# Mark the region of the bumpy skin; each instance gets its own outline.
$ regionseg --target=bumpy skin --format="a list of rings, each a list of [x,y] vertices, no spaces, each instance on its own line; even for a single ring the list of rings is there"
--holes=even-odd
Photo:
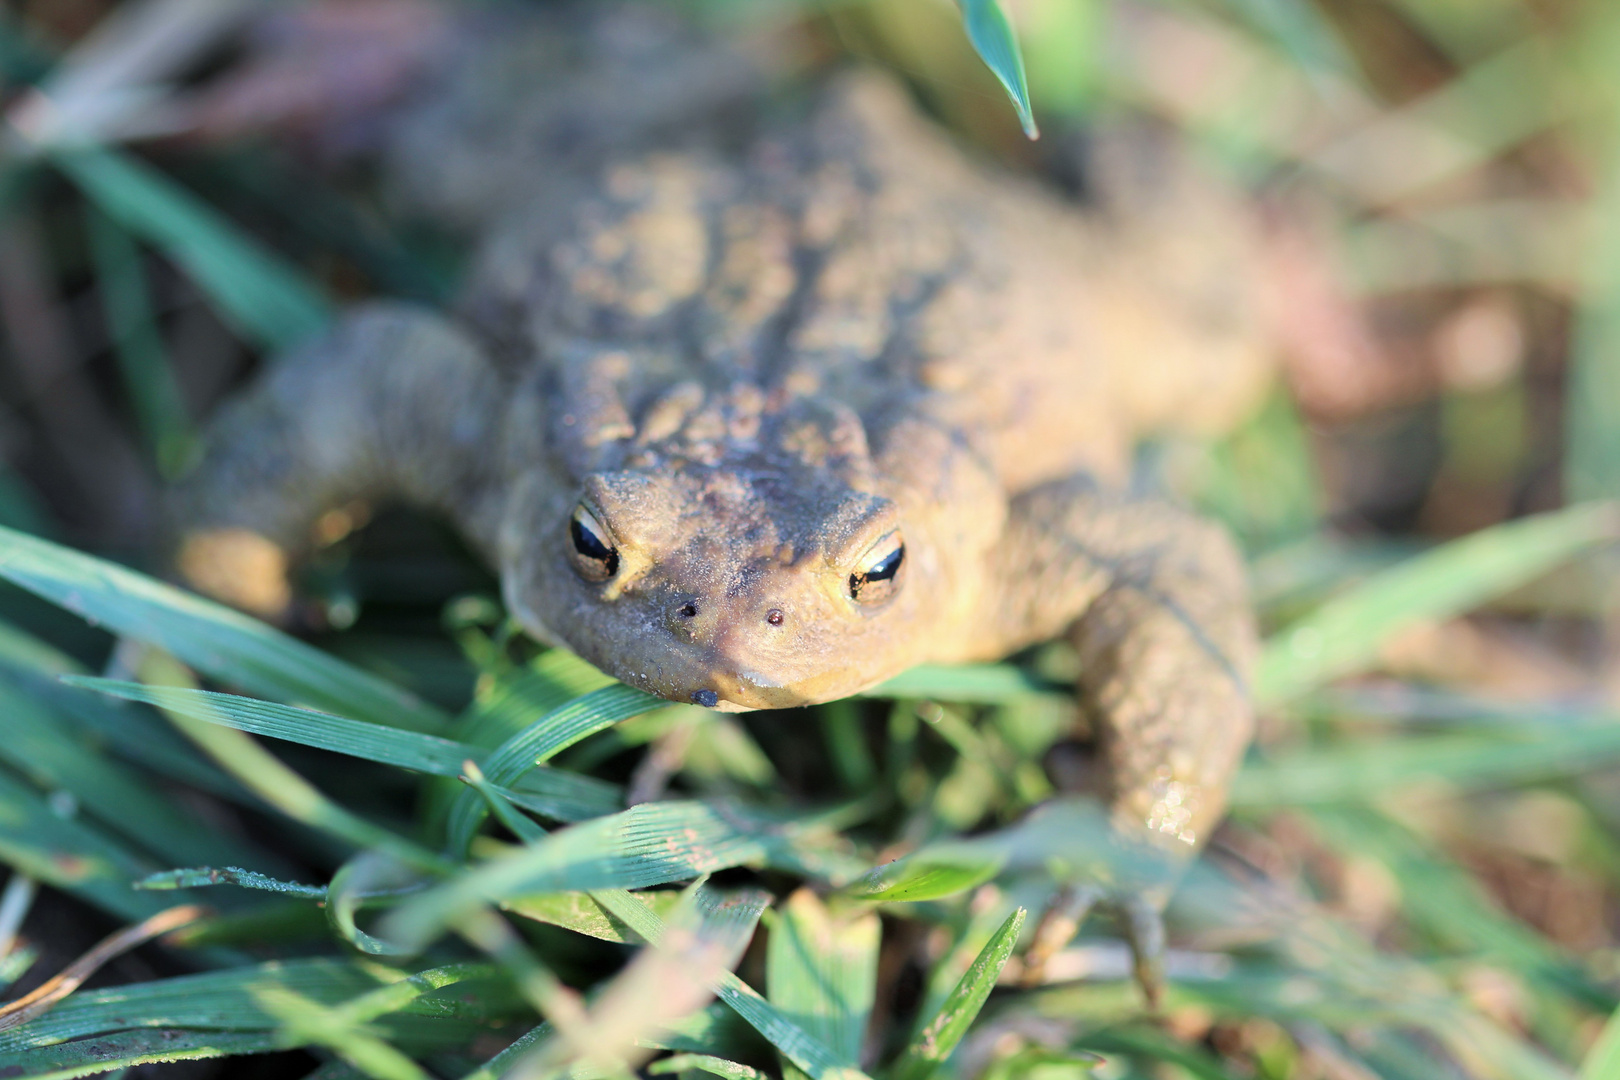
[[[510,609],[540,639],[567,646],[622,680],[668,698],[734,710],[797,706],[846,696],[919,663],[991,659],[1066,634],[1083,657],[1082,696],[1102,737],[1115,809],[1173,843],[1196,845],[1212,824],[1252,723],[1246,681],[1256,645],[1240,559],[1217,526],[1119,487],[1133,439],[1168,426],[1213,428],[1238,417],[1263,382],[1267,348],[1254,293],[1249,225],[1236,205],[1184,168],[1132,152],[1101,155],[1102,205],[1086,215],[1033,182],[978,165],[919,117],[898,87],[871,73],[835,78],[800,119],[780,123],[739,151],[678,149],[615,156],[588,193],[561,200],[563,186],[490,232],[458,319],[390,302],[355,309],[328,337],[285,359],[216,422],[208,463],[184,494],[191,530],[183,562],[217,591],[254,601],[237,568],[306,550],[318,515],[349,501],[403,497],[448,513],[499,570]],[[582,577],[570,520],[583,504],[617,554],[607,581]],[[850,581],[897,540],[905,551],[892,585],[852,599]]]

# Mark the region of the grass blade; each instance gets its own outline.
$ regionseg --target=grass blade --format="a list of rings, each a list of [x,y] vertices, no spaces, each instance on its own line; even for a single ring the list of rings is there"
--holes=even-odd
[[[982,1008],[1015,946],[1026,916],[1024,908],[1017,908],[1007,918],[975,960],[934,1018],[925,1026],[889,1071],[890,1080],[926,1080],[952,1053]]]
[[[883,869],[862,882],[863,891],[858,894],[862,899],[874,902],[902,902],[934,900],[962,893],[993,878],[1000,871],[1002,864],[991,855],[980,858],[967,859],[959,863],[928,857],[921,860],[912,860],[894,870]]]
[[[1235,782],[1229,799],[1233,806],[1269,807],[1365,801],[1396,787],[1433,779],[1464,789],[1500,786],[1578,774],[1608,767],[1620,756],[1620,724],[1607,717],[1602,722],[1561,725],[1525,730],[1484,729],[1468,734],[1382,739],[1292,752],[1244,769]]]
[[[403,690],[240,613],[117,565],[14,530],[0,528],[0,576],[114,633],[155,645],[211,678],[236,685],[258,696],[299,703],[385,725],[423,730],[441,729],[449,720],[441,711]]]
[[[451,777],[459,775],[463,761],[482,757],[477,747],[431,735],[369,723],[313,710],[198,689],[157,686],[95,677],[65,676],[64,683],[147,704],[204,722],[429,774]]]
[[[1360,81],[1359,73],[1332,26],[1308,0],[1225,0],[1223,4],[1275,42],[1298,70],[1318,79],[1327,76],[1356,83]]]
[[[209,763],[158,715],[91,692],[62,684],[53,677],[22,674],[15,680],[0,678],[9,692],[24,694],[48,706],[69,723],[76,740],[96,743],[130,764],[139,765],[159,776],[169,778],[234,801],[245,797],[242,789]]]
[[[374,1080],[432,1080],[431,1076],[408,1056],[364,1026],[349,1019],[341,1009],[332,1009],[288,991],[268,986],[256,994],[259,1005],[283,1023],[278,1040],[284,1044],[320,1046],[332,1052]]]
[[[1604,1027],[1601,1034],[1582,1062],[1577,1080],[1613,1080],[1620,1075],[1620,1010],[1616,1010]]]
[[[170,905],[168,899],[133,891],[131,885],[156,869],[119,843],[88,824],[57,814],[41,795],[0,770],[0,861],[42,882],[76,896],[125,920],[140,920]]]
[[[541,894],[519,897],[502,904],[503,909],[523,917],[565,928],[586,936],[622,944],[637,944],[644,940],[613,914],[592,894],[581,892]],[[634,893],[635,899],[651,908],[660,918],[667,918],[682,895],[677,890],[656,890]]]
[[[959,926],[954,942],[937,960],[928,974],[926,987],[911,1027],[914,1039],[926,1022],[937,1014],[980,953],[990,941],[1015,906],[996,890],[996,895],[984,897],[985,902],[972,904],[964,923]]]
[[[263,1006],[259,997],[268,989],[290,993],[332,1009],[358,1006],[373,1018],[389,1013],[402,1013],[401,1030],[414,1029],[418,1046],[471,1035],[471,1023],[438,1023],[439,1019],[457,1020],[459,1012],[476,1013],[449,995],[423,1002],[426,993],[450,983],[488,977],[494,972],[486,965],[456,965],[410,974],[375,965],[315,959],[280,962],[81,992],[23,1026],[0,1033],[0,1072],[33,1076],[37,1066],[61,1054],[54,1067],[68,1067],[75,1056],[83,1062],[101,1040],[87,1044],[74,1042],[120,1030],[139,1029],[162,1035],[201,1031],[226,1032],[236,1036],[277,1032],[281,1021]],[[300,1043],[279,1039],[265,1048],[284,1048]],[[232,1045],[225,1053],[244,1052]]]
[[[95,145],[77,144],[50,147],[50,160],[108,216],[166,253],[210,296],[223,319],[257,347],[284,350],[320,332],[331,319],[331,304],[301,272],[246,236],[223,216],[161,173],[118,151]]]
[[[204,867],[171,870],[150,875],[135,884],[136,888],[146,890],[167,890],[228,884],[248,889],[275,893],[304,899],[325,900],[328,890],[323,887],[283,881],[256,872],[235,867],[216,868]]]
[[[212,1030],[187,1031],[172,1028],[163,1030],[141,1030],[118,1032],[85,1040],[48,1045],[7,1053],[0,1052],[0,1069],[18,1069],[14,1074],[35,1080],[65,1080],[145,1065],[270,1053],[285,1049],[273,1031],[240,1032]]]
[[[909,855],[874,869],[848,891],[856,898],[871,901],[921,901],[957,894],[985,881],[1004,870],[1045,871],[1064,881],[1168,881],[1174,865],[1165,853],[1116,834],[1100,808],[1084,799],[1053,799],[1010,828],[963,839],[947,839],[928,844]]]
[[[541,1023],[522,1035],[512,1043],[481,1066],[465,1075],[461,1080],[499,1080],[509,1075],[512,1068],[534,1048],[553,1036],[554,1030],[549,1023]]]
[[[486,777],[493,785],[511,787],[530,770],[585,737],[665,704],[661,699],[622,684],[613,684],[583,695],[550,712],[506,740],[480,764]],[[452,852],[464,852],[488,810],[476,792],[467,790],[458,793],[450,811],[447,841]]]
[[[77,737],[104,745],[124,759],[143,766],[159,774],[229,798],[240,797],[241,790],[209,764],[156,714],[133,708],[91,692],[66,686],[59,681],[58,676],[85,673],[86,669],[66,654],[4,622],[0,622],[0,686],[0,693],[16,692],[37,700],[74,725]]]
[[[420,949],[446,928],[480,906],[534,893],[644,888],[693,879],[707,873],[736,866],[773,866],[801,873],[848,873],[851,861],[821,849],[807,839],[804,829],[778,824],[735,803],[672,801],[639,805],[628,810],[561,829],[509,855],[483,863],[399,907],[385,922],[385,934],[409,948]]]
[[[1406,627],[1459,614],[1536,577],[1582,551],[1620,536],[1620,517],[1613,503],[1590,503],[1493,526],[1416,557],[1371,578],[1353,590],[1331,600],[1269,640],[1259,668],[1256,691],[1263,701],[1291,699],[1330,679],[1355,671],[1373,662],[1382,643]]]
[[[1576,321],[1566,390],[1565,495],[1568,499],[1612,498],[1620,493],[1620,126],[1609,131],[1606,172],[1599,192],[1584,291]],[[1606,115],[1613,126],[1614,104],[1611,100]],[[1611,41],[1617,32],[1608,30]]]
[[[576,698],[550,712],[510,738],[489,755],[485,770],[491,781],[498,784],[511,784],[532,768],[589,735],[620,722],[666,704],[662,699],[621,684],[613,684]]]
[[[5,719],[0,722],[0,759],[44,788],[72,792],[82,810],[113,832],[169,864],[257,861],[252,851],[213,832],[195,828],[195,823],[139,773],[105,756],[36,700],[0,678],[0,705]]]
[[[438,873],[450,869],[434,854],[330,800],[301,775],[274,756],[244,732],[198,721],[179,713],[168,713],[170,721],[249,791],[286,816],[361,849],[376,848],[407,864]],[[187,687],[191,672],[162,653],[149,653],[144,657],[138,673],[153,684],[169,687]]]
[[[785,1057],[814,1080],[864,1080],[864,1075],[853,1063],[841,1060],[819,1041],[805,1032],[755,990],[729,971],[721,976],[716,995],[765,1038]],[[634,895],[620,890],[606,890],[595,895],[608,910],[648,942],[660,941],[665,929],[663,921]]]
[[[616,682],[574,654],[562,649],[550,649],[525,667],[492,680],[487,690],[482,688],[458,726],[458,732],[464,740],[481,746],[494,747],[523,730],[533,717],[546,715],[575,698]]]
[[[766,1074],[753,1067],[710,1055],[685,1053],[652,1063],[645,1069],[649,1075],[660,1075],[693,1071],[698,1071],[732,1080],[769,1080]]]
[[[1035,696],[1064,697],[1064,689],[1043,681],[1022,669],[1010,664],[969,664],[956,666],[922,665],[912,668],[877,686],[863,692],[860,696],[901,699],[920,699],[979,704],[1002,704]]]
[[[184,399],[159,328],[146,281],[139,251],[127,232],[104,214],[94,211],[87,214],[87,227],[108,327],[124,384],[140,428],[161,474],[171,480],[184,468],[193,449],[195,437]]]
[[[362,901],[371,897],[400,895],[420,888],[423,882],[416,872],[379,852],[365,851],[345,863],[334,876],[327,892],[325,909],[329,923],[338,936],[359,951],[370,955],[395,956],[402,954],[392,944],[360,929],[357,918]]]
[[[567,1061],[576,1074],[582,1069],[614,1074],[637,1065],[657,1046],[647,1038],[701,1011],[710,999],[719,978],[738,962],[770,897],[759,889],[724,895],[700,886],[688,892],[674,913],[667,930],[652,937],[635,959],[596,996],[587,1014],[524,1060],[509,1076],[527,1078],[550,1076]]]
[[[769,935],[766,968],[769,1000],[808,1034],[846,1061],[857,1061],[873,1007],[881,924],[873,911],[833,914],[813,892],[802,888],[793,893],[777,915]]]
[[[1471,876],[1399,825],[1374,811],[1357,808],[1324,808],[1313,811],[1309,818],[1340,851],[1356,852],[1380,861],[1402,884],[1401,901],[1410,919],[1437,939],[1474,955],[1492,958],[1507,969],[1522,973],[1540,985],[1570,995],[1583,1005],[1608,1010],[1618,1002],[1614,994],[1600,986],[1569,953],[1500,910]]]
[[[702,1011],[666,1028],[648,1041],[665,1050],[699,1054],[710,1054],[732,1059],[757,1056],[759,1045],[755,1030],[723,1001],[717,1001]],[[622,893],[626,905],[642,903],[646,897],[658,894],[639,893],[635,894]]]
[[[1364,202],[1383,205],[1412,200],[1412,196],[1481,166],[1494,157],[1558,122],[1570,102],[1530,89],[1547,85],[1556,60],[1543,39],[1530,37],[1475,64],[1416,100],[1378,115],[1376,119],[1313,154],[1311,165],[1352,189]]]
[[[542,765],[535,768],[521,778],[515,788],[495,787],[498,792],[511,802],[544,818],[571,823],[592,819],[621,811],[624,807],[625,794],[622,787],[596,778]]]
[[[999,0],[959,0],[964,26],[974,49],[1001,84],[1015,108],[1025,135],[1031,139],[1038,138],[1039,133],[1033,115],[1024,63],[1015,31]]]

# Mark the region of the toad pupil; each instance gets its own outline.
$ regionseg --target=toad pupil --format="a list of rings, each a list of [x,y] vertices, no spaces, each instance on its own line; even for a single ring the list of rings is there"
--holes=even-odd
[[[852,598],[861,599],[862,589],[873,583],[893,581],[903,561],[905,549],[902,543],[888,555],[863,572],[851,574],[849,578],[849,590]]]

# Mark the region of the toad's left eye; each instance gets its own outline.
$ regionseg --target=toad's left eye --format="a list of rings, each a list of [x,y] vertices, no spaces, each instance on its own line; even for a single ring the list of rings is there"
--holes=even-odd
[[[876,604],[891,598],[898,589],[898,576],[904,561],[905,551],[903,540],[897,531],[879,540],[862,558],[860,566],[849,578],[849,595],[861,604]]]
[[[582,503],[574,511],[569,523],[569,534],[571,543],[570,560],[577,573],[588,581],[601,582],[610,579],[617,573],[620,561],[618,552],[601,523]]]

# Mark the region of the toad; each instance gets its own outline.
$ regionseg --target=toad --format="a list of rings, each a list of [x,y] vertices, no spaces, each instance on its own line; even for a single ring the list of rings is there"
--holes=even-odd
[[[1270,343],[1257,292],[1255,229],[1237,201],[1169,156],[1098,153],[1095,205],[1085,210],[1037,180],[976,161],[920,114],[900,86],[871,71],[834,77],[797,117],[773,118],[747,139],[604,152],[585,184],[551,183],[488,229],[457,312],[385,300],[351,309],[325,337],[278,361],[214,422],[204,466],[186,487],[183,568],[200,587],[271,615],[287,602],[286,567],[309,549],[316,519],[353,501],[405,500],[446,514],[499,573],[509,611],[540,641],[570,649],[622,681],[668,699],[723,710],[785,709],[849,696],[917,664],[992,660],[1059,637],[1079,651],[1079,696],[1098,736],[1112,811],[1172,847],[1192,851],[1209,833],[1253,726],[1248,681],[1257,642],[1241,558],[1221,527],[1127,483],[1133,443],[1170,428],[1210,432],[1239,419],[1266,383]]]

